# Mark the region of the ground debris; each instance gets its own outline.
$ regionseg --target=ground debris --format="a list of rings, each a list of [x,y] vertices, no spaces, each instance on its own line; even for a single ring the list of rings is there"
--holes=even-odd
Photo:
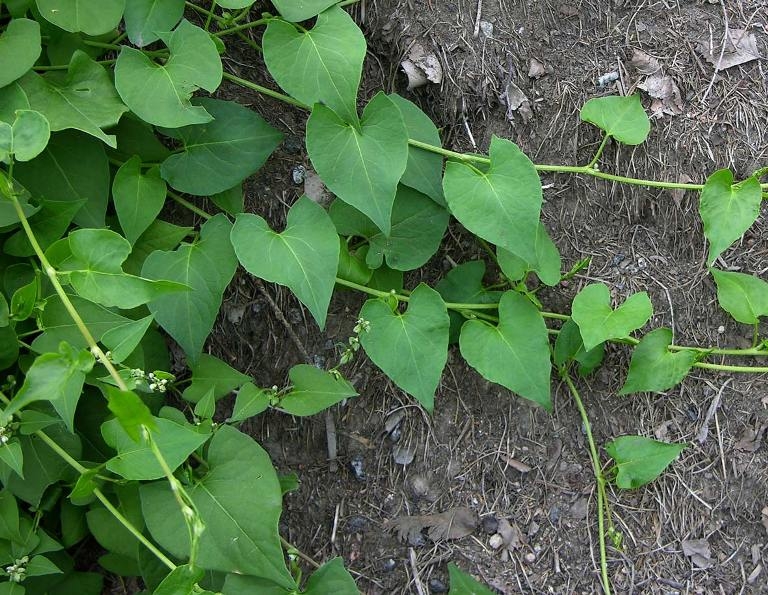
[[[507,519],[501,518],[498,523],[497,533],[491,536],[489,540],[489,545],[494,549],[501,551],[501,559],[505,562],[509,560],[512,551],[522,547],[525,543],[525,538],[516,523],[510,523]]]
[[[659,61],[654,57],[640,50],[634,50],[631,62],[637,73],[646,77],[637,87],[643,90],[654,100],[651,106],[652,115],[658,117],[664,114],[677,115],[683,113],[683,105],[681,93],[674,79],[665,73]]]
[[[692,563],[698,568],[704,569],[709,568],[712,564],[711,551],[707,539],[697,539],[693,540],[682,540],[682,547],[684,555],[690,558]]]
[[[416,540],[416,536],[426,529],[428,537],[433,541],[462,538],[471,534],[477,526],[477,518],[473,511],[465,507],[457,507],[444,512],[430,515],[402,516],[387,522],[384,528],[396,531],[399,539],[410,543]]]
[[[716,71],[723,70],[761,58],[757,45],[755,35],[743,29],[728,29],[723,45],[714,40],[709,43],[699,42],[699,51],[708,62],[714,66]]]
[[[741,438],[734,446],[735,449],[740,451],[752,453],[756,452],[761,446],[766,429],[768,429],[768,425],[762,425],[758,428],[746,428]]]
[[[768,506],[766,506],[762,509],[761,513],[762,517],[762,521],[761,521],[766,530],[767,533],[768,531]]]
[[[407,58],[400,63],[408,78],[408,91],[425,85],[429,82],[437,84],[441,83],[443,79],[443,71],[441,63],[435,53],[427,51],[420,43],[414,42],[409,49]]]
[[[520,88],[513,81],[509,80],[506,85],[504,93],[501,94],[499,98],[507,107],[506,117],[510,122],[514,121],[514,114],[518,113],[524,122],[528,122],[533,115],[531,109],[529,99]]]

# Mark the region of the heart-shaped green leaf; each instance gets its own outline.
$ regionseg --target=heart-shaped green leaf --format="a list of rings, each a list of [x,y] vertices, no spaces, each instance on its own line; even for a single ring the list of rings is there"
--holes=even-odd
[[[553,286],[561,280],[561,259],[559,251],[551,239],[543,223],[539,222],[534,241],[534,260],[528,261],[513,253],[503,248],[497,248],[497,256],[499,265],[503,273],[511,280],[518,280],[523,278],[528,271],[535,271],[540,281],[546,285]]]
[[[106,443],[117,451],[117,455],[106,462],[106,468],[128,480],[150,480],[164,477],[164,471],[154,454],[147,438],[141,434],[138,443],[126,432],[118,419],[112,419],[101,425],[101,433]],[[169,468],[173,471],[182,464],[186,458],[207,440],[210,434],[199,427],[188,424],[182,424],[163,418],[154,417],[153,422],[156,429],[152,431],[152,439],[164,457]]]
[[[124,18],[126,32],[131,43],[141,48],[161,38],[158,32],[170,31],[176,26],[183,16],[184,8],[184,0],[130,0],[125,7]]]
[[[230,572],[268,579],[282,588],[283,592],[293,592],[298,588],[284,565],[278,526],[282,505],[282,494],[279,481],[269,456],[252,438],[224,424],[211,439],[208,451],[206,473],[187,487],[206,528],[205,538],[200,540],[197,562],[202,568],[224,572]],[[186,559],[189,555],[190,546],[184,518],[166,480],[140,486],[142,509],[149,531],[159,544],[178,559]],[[258,494],[258,514],[254,514],[253,494]],[[250,593],[263,593],[258,589]]]
[[[737,321],[746,324],[757,324],[760,317],[768,315],[768,283],[755,276],[742,273],[710,269],[717,286],[717,295],[720,306],[730,314]]]
[[[316,104],[306,125],[306,147],[313,165],[329,189],[342,200],[353,206],[366,215],[386,234],[390,233],[392,208],[399,180],[406,166],[408,157],[407,132],[398,108],[386,95],[378,93],[366,107],[359,127],[346,123],[330,109],[320,104]]]
[[[444,302],[438,293],[424,284],[420,285],[412,292],[406,313],[393,312],[388,303],[380,299],[367,300],[360,313],[360,317],[370,322],[370,330],[359,335],[361,344],[372,361],[381,369],[401,388],[416,398],[430,413],[433,409],[435,391],[439,383],[447,358],[449,319]]]
[[[26,94],[32,108],[42,113],[49,121],[51,130],[77,129],[99,139],[111,147],[116,147],[115,136],[106,134],[102,129],[114,126],[128,109],[122,102],[115,89],[110,76],[103,66],[95,62],[84,52],[76,51],[73,55],[66,73],[52,72],[42,76],[31,72],[18,82]]]
[[[320,327],[324,328],[328,307],[333,289],[338,264],[339,242],[334,226],[324,209],[305,196],[293,205],[288,214],[286,229],[281,233],[274,232],[263,218],[252,214],[239,214],[232,230],[231,238],[237,257],[246,270],[257,277],[287,286],[310,311]]]
[[[74,432],[74,420],[75,410],[81,395],[86,374],[91,371],[94,363],[94,356],[87,350],[76,350],[66,343],[61,343],[58,353],[47,353],[37,357],[28,370],[23,384],[1,415],[3,426],[10,420],[12,415],[33,402],[42,400],[49,401],[67,426],[70,432]]]
[[[130,255],[123,265],[123,269],[130,274],[140,275],[142,267],[147,257],[154,251],[167,251],[174,250],[186,236],[192,232],[192,228],[177,226],[156,218],[134,244]]]
[[[559,332],[556,339],[553,357],[554,364],[559,367],[573,360],[579,363],[578,372],[582,377],[590,374],[602,363],[604,356],[604,346],[603,342],[589,352],[585,350],[582,338],[577,324],[571,319],[564,323]]]
[[[106,229],[78,229],[69,234],[68,238],[59,242],[50,248],[47,255],[53,266],[66,273],[66,278],[81,297],[108,307],[113,306],[124,309],[134,308],[166,295],[191,290],[186,285],[172,281],[162,280],[157,281],[126,274],[122,269],[122,265],[131,251],[130,243],[117,233]]]
[[[641,104],[639,93],[629,96],[612,96],[590,99],[583,106],[580,113],[581,120],[592,123],[602,129],[606,134],[627,145],[638,145],[645,141],[650,131],[650,121]]]
[[[217,317],[224,292],[237,268],[237,260],[229,240],[232,225],[223,213],[205,222],[200,231],[199,240],[193,244],[184,244],[173,252],[156,251],[148,256],[142,269],[142,275],[148,278],[160,278],[176,281],[190,287],[190,291],[171,296],[162,297],[150,303],[149,307],[156,320],[183,348],[190,362],[196,362]]]
[[[214,118],[202,107],[193,105],[189,101],[194,91],[200,87],[212,93],[218,88],[222,78],[222,63],[215,44],[206,31],[183,20],[171,34],[161,34],[160,37],[170,50],[170,57],[160,66],[139,50],[123,45],[115,67],[115,86],[122,99],[135,114],[148,123],[170,128],[209,122]]]
[[[450,270],[445,277],[438,282],[435,288],[446,302],[474,304],[498,303],[504,292],[498,291],[489,291],[482,285],[486,267],[484,261],[470,261],[458,265]],[[461,328],[466,319],[462,314],[453,310],[449,310],[450,322],[450,343],[458,342]],[[489,313],[493,313],[492,309]]]
[[[726,168],[711,174],[708,178],[701,193],[699,209],[704,226],[704,233],[710,244],[707,262],[711,265],[721,253],[748,230],[759,216],[762,199],[760,181],[754,176],[735,184],[732,172]]]
[[[240,373],[218,358],[204,353],[197,363],[192,366],[192,382],[183,393],[183,397],[187,402],[197,403],[211,390],[215,399],[225,397],[233,390],[241,386],[250,379],[247,375]]]
[[[696,354],[692,351],[671,352],[668,348],[672,341],[672,330],[665,328],[659,328],[647,334],[635,348],[633,352],[627,379],[619,394],[627,394],[646,391],[655,392],[661,392],[673,387],[682,381],[697,360]]]
[[[477,581],[471,576],[458,568],[455,563],[451,562],[448,566],[450,582],[450,590],[449,595],[492,595],[491,591]]]
[[[85,203],[85,198],[78,201],[57,201],[46,199],[41,201],[42,207],[28,222],[40,247],[45,250],[54,242],[60,239],[67,230],[76,214]],[[7,254],[23,257],[33,256],[35,253],[24,230],[21,229],[8,238],[2,247]]]
[[[206,98],[194,101],[194,105],[199,105],[214,117],[214,121],[204,125],[194,125],[167,132],[183,143],[183,151],[172,154],[161,164],[161,175],[175,190],[195,195],[206,196],[230,189],[259,169],[282,140],[283,135],[272,127],[257,113],[234,102]]]
[[[152,168],[145,173],[141,172],[141,159],[135,155],[121,166],[114,177],[112,188],[114,205],[122,228],[128,241],[133,244],[150,225],[161,211],[164,204],[167,190],[165,183],[161,178],[158,168]]]
[[[508,250],[529,262],[535,262],[537,258],[535,248],[542,201],[541,181],[532,162],[513,142],[493,136],[489,151],[491,164],[487,171],[482,171],[469,164],[451,161],[447,162],[443,183],[445,197],[451,212],[468,230],[484,239]]]
[[[238,390],[232,413],[228,421],[234,423],[242,421],[259,414],[269,408],[270,403],[269,392],[263,389],[257,387],[251,383],[246,383]]]
[[[82,32],[91,36],[95,36],[110,32],[117,27],[122,17],[125,6],[127,0],[36,0],[36,5],[43,18],[60,28],[73,33]]]
[[[347,236],[358,236],[368,239],[370,246],[366,258],[367,265],[373,269],[379,268],[385,260],[390,268],[405,271],[416,269],[423,265],[437,252],[448,224],[449,216],[447,211],[425,195],[406,186],[400,185],[395,198],[392,214],[392,226],[389,235],[384,235],[371,220],[355,208],[339,200],[333,202],[329,212],[339,234]]]
[[[617,473],[615,480],[616,485],[622,489],[633,489],[649,483],[658,477],[666,468],[682,451],[687,446],[683,444],[670,444],[653,440],[640,436],[621,436],[605,445],[605,451],[615,460]]]
[[[41,153],[47,145],[50,137],[50,129],[48,121],[41,113],[33,110],[17,110],[14,121],[12,125],[0,121],[0,161],[6,160],[9,155],[13,155],[15,161],[29,161]]]
[[[299,22],[312,18],[338,2],[340,0],[273,0],[273,3],[282,16],[288,21]]]
[[[38,325],[44,332],[35,339],[32,344],[33,351],[40,352],[56,351],[63,340],[75,347],[87,347],[87,343],[59,297],[55,295],[45,300],[44,307],[38,318]],[[69,299],[84,322],[87,328],[96,341],[101,341],[103,337],[109,330],[133,321],[99,305],[75,295],[69,295]]]
[[[639,329],[649,321],[653,313],[653,307],[647,293],[643,292],[633,294],[620,306],[614,310],[610,304],[611,298],[609,289],[605,284],[595,283],[587,286],[578,293],[572,302],[572,318],[579,327],[585,348],[588,352],[605,341],[611,339],[625,338],[634,330]]]
[[[400,183],[415,189],[431,198],[441,206],[445,206],[442,184],[443,170],[443,160],[442,155],[409,145],[407,166],[401,178]],[[389,98],[399,107],[410,139],[436,146],[441,146],[441,141],[439,133],[431,118],[410,101],[396,94],[390,94]]]
[[[499,301],[499,322],[498,327],[481,320],[469,320],[461,327],[460,348],[464,359],[486,379],[501,385],[521,396],[551,410],[550,383],[551,368],[548,336],[544,319],[534,305],[522,295],[508,290]]]
[[[286,92],[306,105],[323,103],[337,114],[343,121],[357,124],[356,100],[366,49],[366,42],[362,33],[349,15],[340,8],[333,8],[319,15],[314,27],[310,30],[302,29],[286,21],[275,19],[270,21],[263,37],[263,55],[267,68],[276,81]]]
[[[79,203],[85,202],[74,217],[74,222],[80,226],[97,228],[104,227],[110,187],[109,163],[102,143],[91,137],[74,131],[64,131],[51,136],[50,140],[44,151],[33,160],[16,164],[13,176],[38,199]]]
[[[343,558],[336,557],[319,567],[309,578],[305,587],[304,595],[325,595],[332,592],[336,595],[358,595],[359,591],[353,578],[344,566]]]
[[[24,75],[35,63],[42,52],[40,28],[38,22],[25,18],[17,18],[10,21],[5,30],[0,36],[0,62],[3,66],[0,70],[0,88],[5,86]]]
[[[345,399],[356,396],[358,394],[348,381],[311,365],[301,364],[291,368],[289,376],[294,388],[281,399],[277,408],[289,414],[299,416],[310,416],[320,412]]]
[[[140,319],[129,322],[111,329],[104,334],[101,340],[104,345],[109,349],[111,356],[111,360],[116,363],[120,363],[130,355],[131,355],[143,338],[154,319],[150,315]]]

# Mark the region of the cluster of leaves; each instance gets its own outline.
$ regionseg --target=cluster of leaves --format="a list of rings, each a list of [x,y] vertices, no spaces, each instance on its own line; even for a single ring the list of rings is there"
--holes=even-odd
[[[256,277],[289,287],[323,328],[334,289],[344,285],[372,295],[359,312],[359,342],[371,361],[430,412],[451,343],[481,376],[551,410],[551,371],[590,373],[600,364],[606,341],[637,342],[629,336],[648,322],[654,310],[646,293],[633,294],[615,308],[607,285],[589,284],[574,299],[571,316],[557,329],[551,329],[536,292],[578,272],[578,263],[564,275],[559,253],[541,221],[542,189],[536,167],[514,142],[493,137],[488,157],[442,152],[439,132],[428,116],[404,97],[378,93],[358,112],[358,90],[367,43],[361,31],[335,0],[272,0],[280,16],[265,15],[248,26],[264,26],[262,49],[265,65],[290,102],[310,109],[305,144],[312,165],[336,198],[327,210],[305,196],[295,202],[280,233],[261,217],[244,212],[242,182],[261,167],[283,137],[254,110],[234,102],[193,96],[199,89],[213,94],[223,81],[224,36],[239,30],[253,0],[218,0],[206,19],[221,30],[215,35],[185,19],[182,0],[15,0],[0,6],[0,234],[0,370],[5,371],[0,422],[0,561],[8,582],[0,582],[0,593],[99,593],[100,575],[76,571],[68,550],[91,535],[106,551],[100,566],[120,576],[140,576],[151,593],[357,593],[354,582],[338,559],[326,563],[303,582],[295,561],[286,562],[277,529],[283,493],[297,487],[295,478],[278,476],[264,450],[236,426],[269,409],[299,416],[311,415],[357,394],[338,371],[296,365],[286,388],[262,389],[224,362],[202,352],[227,288],[239,265]],[[711,265],[758,218],[762,189],[757,175],[737,183],[728,169],[712,174],[702,189],[700,205]],[[661,391],[676,385],[708,352],[674,348],[670,329],[656,329],[637,344],[622,392]],[[435,286],[404,287],[404,273],[421,267],[437,252],[451,216],[492,248],[503,283],[487,288],[483,261],[460,263]],[[683,449],[637,436],[621,436],[606,445],[618,487],[634,488],[653,480]],[[651,128],[638,97],[607,97],[588,101],[580,114],[617,143],[641,144]],[[768,310],[766,283],[756,277],[712,268],[721,305],[739,321],[754,325]],[[197,231],[158,219],[168,198],[181,201],[208,219]],[[188,386],[175,382],[161,329],[184,350],[192,374]],[[452,594],[483,591],[452,566]],[[177,194],[208,197],[221,212],[211,217]],[[217,402],[236,391],[233,415],[224,420],[216,414]],[[165,403],[170,391],[187,404],[181,409]],[[316,16],[310,28],[297,24]]]

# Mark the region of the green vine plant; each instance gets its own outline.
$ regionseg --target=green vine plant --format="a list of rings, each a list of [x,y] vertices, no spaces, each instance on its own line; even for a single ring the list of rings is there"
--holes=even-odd
[[[768,284],[759,277],[715,268],[716,260],[754,224],[766,193],[765,168],[738,182],[728,169],[716,171],[702,184],[637,179],[600,170],[600,159],[606,144],[640,145],[651,128],[638,96],[592,98],[581,109],[581,118],[602,130],[602,143],[587,165],[535,165],[513,142],[494,136],[487,157],[443,149],[436,125],[415,104],[397,95],[378,93],[359,110],[358,91],[367,44],[363,33],[335,0],[273,0],[275,12],[252,16],[252,0],[216,0],[207,8],[180,0],[15,0],[0,2],[0,369],[4,374],[0,391],[0,594],[99,594],[103,575],[75,570],[77,548],[89,535],[105,550],[98,562],[109,574],[140,577],[147,594],[358,594],[355,582],[339,557],[318,565],[282,539],[277,529],[284,494],[299,488],[296,476],[279,476],[262,447],[238,426],[270,409],[292,416],[311,416],[357,395],[342,370],[361,348],[374,364],[430,412],[451,344],[480,375],[547,410],[552,410],[552,371],[567,386],[585,429],[595,476],[601,589],[611,593],[607,548],[622,549],[621,536],[612,523],[606,485],[635,490],[658,477],[685,447],[638,436],[617,436],[602,448],[611,461],[606,469],[575,381],[600,367],[607,342],[625,345],[633,353],[622,394],[669,390],[694,368],[733,373],[764,373],[768,366],[717,363],[722,357],[763,358],[768,345],[757,333],[759,318],[768,314]],[[586,260],[567,269],[541,221],[542,191],[539,172],[558,172],[644,186],[697,191],[718,302],[736,321],[755,327],[753,347],[733,349],[673,344],[671,329],[659,328],[634,338],[652,317],[653,305],[644,291],[615,304],[605,284],[588,284],[575,296],[569,314],[547,311],[537,292],[578,275]],[[265,281],[287,286],[323,329],[333,291],[348,288],[369,295],[338,365],[329,371],[305,364],[292,367],[287,386],[264,388],[204,350],[227,287],[239,267]],[[243,208],[242,185],[279,146],[284,136],[250,108],[197,93],[215,93],[224,79],[309,111],[305,147],[313,166],[335,198],[328,210],[304,196],[293,203],[283,232]],[[485,247],[505,278],[503,285],[484,286],[485,262],[460,263],[434,286],[404,287],[402,273],[420,268],[438,251],[451,216]],[[229,37],[252,46],[281,90],[223,72],[222,60]],[[159,218],[170,199],[206,220],[199,229],[178,226]],[[460,568],[450,564],[451,594],[491,593]],[[190,372],[175,378],[162,331],[185,352]],[[234,409],[225,419],[220,400],[235,393]],[[208,197],[218,213],[205,212],[196,197]],[[314,571],[305,579],[301,562],[311,562]],[[260,45],[245,33],[262,29]]]

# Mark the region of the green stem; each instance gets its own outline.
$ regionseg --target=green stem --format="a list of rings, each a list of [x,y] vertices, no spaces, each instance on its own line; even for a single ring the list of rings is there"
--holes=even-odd
[[[33,232],[15,193],[11,193],[10,197],[18,217],[28,239],[45,273],[70,316],[88,345],[92,354],[102,363],[121,390],[127,391],[128,387],[112,363],[97,343],[72,303],[59,281],[56,271],[48,261]]]
[[[566,383],[572,395],[581,417],[588,444],[589,451],[597,486],[597,498],[598,534],[600,556],[601,582],[605,595],[611,595],[611,586],[607,563],[606,540],[604,510],[606,498],[605,487],[605,479],[603,475],[599,457],[586,410],[578,392],[567,370],[564,368],[559,371],[561,376]]]
[[[180,481],[176,478],[155,441],[150,429],[145,428],[145,437],[169,484],[172,492],[182,513],[188,533],[190,544],[190,551],[188,563],[191,567],[195,565],[199,542],[199,538],[204,529],[200,514],[194,502],[187,493]]]
[[[217,15],[205,8],[189,1],[185,1],[185,6],[190,9],[194,10],[220,23],[226,23],[226,19]]]
[[[83,40],[82,43],[87,46],[115,51],[119,51],[122,46],[115,43],[107,43],[90,40]]]
[[[611,135],[605,134],[594,156],[590,162],[584,167],[592,169],[599,159],[603,152],[608,140],[611,138]]]
[[[311,107],[306,105],[301,102],[281,93],[272,90],[247,80],[225,72],[223,78],[242,86],[287,103],[306,110],[311,110]]]
[[[48,66],[33,66],[33,70],[41,72],[52,71],[60,71],[69,69],[69,65],[52,65]],[[110,59],[104,60],[95,61],[97,64],[106,65],[114,64],[117,61],[114,59]]]
[[[97,487],[93,491],[94,494],[105,507],[135,538],[151,552],[171,571],[175,570],[177,567],[169,558],[152,543],[126,518],[122,514],[106,497]]]
[[[167,195],[171,197],[174,201],[183,206],[192,212],[206,219],[211,219],[212,215],[203,210],[176,193],[170,190],[167,190]]]
[[[158,549],[141,534],[128,519],[127,519],[115,508],[98,488],[94,488],[93,493],[126,529],[130,532],[164,564],[171,570],[175,569],[176,565],[172,562]],[[69,465],[81,475],[89,470],[76,460],[42,430],[34,432],[40,439]],[[10,403],[9,399],[0,392],[0,398],[6,405]]]
[[[267,23],[273,19],[260,19],[258,20],[234,26],[228,29],[223,30],[213,34],[217,37],[222,37],[226,35],[253,28],[263,25]]]
[[[212,0],[210,9],[207,15],[206,20],[204,26],[205,31],[208,32],[209,30],[212,19],[214,16],[214,12],[217,5],[217,0]]]

